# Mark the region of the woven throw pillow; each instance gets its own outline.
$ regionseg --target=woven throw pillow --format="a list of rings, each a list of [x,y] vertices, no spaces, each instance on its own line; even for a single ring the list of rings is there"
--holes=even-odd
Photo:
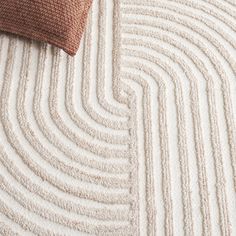
[[[0,30],[5,31],[33,39],[50,43],[64,50],[70,55],[74,55],[78,49],[80,41],[85,25],[87,16],[92,0],[0,0]]]

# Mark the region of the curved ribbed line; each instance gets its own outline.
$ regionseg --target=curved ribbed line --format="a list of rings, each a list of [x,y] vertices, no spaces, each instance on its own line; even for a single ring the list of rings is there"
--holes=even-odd
[[[180,18],[168,13],[164,13],[163,10],[168,10],[178,15],[187,17],[194,21],[196,24],[196,21],[201,23],[205,25],[205,26],[219,35],[233,47],[235,48],[236,43],[235,42],[228,34],[223,32],[224,30],[214,24],[214,22],[203,17],[198,16],[194,16],[192,13],[179,8],[163,4],[156,4],[159,5],[155,7],[162,9],[161,10],[147,10],[146,9],[145,14],[142,9],[137,8],[131,12],[128,8],[123,10],[127,13],[130,13],[141,14],[145,16],[149,16],[161,18],[172,22],[174,18],[175,19],[175,23],[179,24],[180,26],[184,26],[189,29],[193,31],[195,31],[204,38],[208,39],[217,49],[218,51],[222,51],[224,56],[227,61],[230,60],[227,58],[232,58],[229,53],[225,50],[223,45],[222,45],[210,34],[206,31],[205,30],[200,28],[195,24]],[[143,20],[136,20],[135,24],[142,22],[146,22]],[[233,64],[231,60],[231,64],[235,69],[235,61]]]
[[[199,108],[199,100],[197,84],[197,78],[192,74],[191,69],[182,59],[168,50],[163,49],[159,44],[149,43],[149,48],[168,57],[175,63],[177,63],[185,74],[190,83],[190,90],[191,106],[194,129],[195,146],[198,166],[199,185],[200,191],[201,205],[201,209],[203,216],[203,229],[204,235],[211,235],[210,211],[209,209],[208,188],[206,171],[205,166],[206,161],[205,158],[203,136],[202,138],[203,133],[201,125],[201,120]],[[124,39],[124,44],[146,47],[146,43],[142,40],[128,39]]]
[[[90,152],[105,158],[126,158],[130,155],[128,150],[112,149],[108,147],[102,147],[88,142],[83,139],[70,129],[67,127],[57,110],[57,88],[58,84],[59,68],[60,58],[59,49],[55,49],[55,55],[53,58],[53,63],[51,75],[49,98],[49,108],[52,120],[53,120],[59,130],[70,140],[75,143],[80,147]]]
[[[193,15],[191,11],[186,11],[186,9],[182,9],[178,7],[163,3],[155,3],[156,8],[161,8],[161,10],[169,10],[169,11],[177,13],[182,16],[186,16],[198,22],[200,22],[213,31],[217,34],[219,35],[233,47],[236,48],[236,44],[235,40],[231,38],[231,36],[224,32],[226,30],[225,29],[218,25],[217,25],[211,20],[205,17],[197,15]],[[161,12],[159,12],[156,10],[148,10],[146,11],[151,12],[157,17],[159,17]],[[185,21],[184,24],[190,28],[193,28],[193,30],[195,30],[190,22]],[[218,45],[217,48],[222,48],[223,46],[222,44],[221,46],[217,40],[213,40],[214,44]],[[215,16],[211,16],[217,20],[221,20]],[[170,20],[171,20],[173,16],[168,15],[169,19]],[[178,23],[182,23],[180,18],[178,18]],[[229,57],[230,58],[231,58],[229,54],[227,54],[226,59]],[[212,38],[212,36],[208,34],[208,38]],[[232,63],[233,67],[234,69],[235,67],[235,63]],[[229,27],[230,23],[226,25]],[[202,32],[207,32],[203,30],[202,30]],[[182,6],[186,7],[185,5]]]
[[[90,126],[84,121],[80,117],[77,113],[74,108],[75,106],[72,99],[74,91],[73,89],[74,71],[75,67],[74,66],[74,58],[67,56],[67,63],[68,73],[66,83],[66,108],[69,114],[71,119],[75,122],[78,127],[85,131],[94,138],[105,141],[109,143],[116,144],[127,144],[129,141],[129,137],[126,135],[120,136],[107,133],[100,132]],[[105,71],[104,73],[105,67],[105,34],[104,30],[105,30],[106,9],[105,2],[101,1],[99,5],[101,11],[99,15],[100,22],[98,22],[99,30],[98,54],[97,81],[97,93],[98,101],[104,108],[109,110],[112,114],[116,114],[120,116],[125,116],[130,112],[123,110],[119,109],[108,103],[105,98],[104,83]]]
[[[178,129],[179,135],[178,137],[180,162],[181,170],[181,180],[182,184],[183,198],[184,211],[186,226],[185,224],[186,235],[190,235],[190,231],[193,235],[193,227],[191,206],[190,187],[189,183],[190,181],[188,166],[186,138],[184,112],[182,108],[184,107],[183,102],[182,94],[182,90],[180,84],[180,80],[173,70],[167,64],[155,59],[154,57],[148,56],[148,54],[142,54],[145,55],[145,59],[155,63],[162,67],[171,77],[175,87],[176,105],[178,118]],[[135,55],[134,51],[129,50],[125,49],[128,55],[134,55],[138,57],[138,58],[142,58],[142,55],[140,54]],[[142,64],[138,63],[136,65],[138,70],[139,67],[142,68]],[[128,61],[123,65],[126,66],[131,65]],[[146,73],[150,75],[150,68]]]
[[[173,21],[174,21],[182,26],[184,25],[190,29],[195,33],[197,33],[207,40],[212,43],[212,44],[216,49],[223,57],[226,61],[226,62],[232,66],[232,70],[236,75],[236,64],[233,60],[229,53],[226,51],[222,45],[218,43],[216,39],[212,38],[212,36],[205,31],[200,29],[200,28],[195,25],[193,27],[193,23],[190,23],[187,21],[182,20],[172,16],[173,15],[165,14],[160,12],[156,12],[155,16]],[[224,87],[225,87],[226,91],[226,93],[229,93],[229,87],[227,79],[223,69],[221,65],[218,61],[214,56],[214,55],[209,53],[210,57],[209,57],[216,70],[220,76],[221,79]],[[181,33],[177,32],[177,30],[172,27],[167,26],[170,29],[172,33],[173,31],[179,35],[189,40],[193,38],[181,32]],[[201,46],[196,40],[192,40],[203,50],[204,54],[209,55],[205,52],[208,52],[206,47],[201,44]],[[235,47],[236,44],[231,41],[231,46]],[[151,12],[148,13],[146,12],[148,15],[155,12]],[[157,26],[157,24],[152,24],[152,26]],[[159,27],[163,30],[166,26],[164,27]],[[144,11],[139,11],[139,15],[140,13]],[[232,112],[230,112],[231,116],[232,118]],[[147,24],[147,21],[146,23],[142,22],[142,23]]]
[[[132,197],[128,194],[105,194],[92,191],[82,190],[77,187],[67,184],[64,183],[57,178],[50,175],[42,168],[35,164],[28,161],[30,159],[28,154],[23,150],[15,137],[6,133],[8,139],[12,146],[18,154],[22,159],[22,160],[34,173],[36,175],[43,179],[43,180],[48,182],[50,184],[63,192],[67,193],[80,198],[97,202],[108,204],[125,204],[130,203]],[[6,129],[9,129],[9,124],[7,124],[8,123],[4,121],[4,125],[6,126]]]
[[[99,104],[101,105],[103,109],[113,114],[121,116],[126,116],[130,114],[129,110],[123,110],[119,109],[113,105],[106,101],[104,87],[105,89],[105,80],[104,82],[105,74],[105,59],[106,31],[106,17],[107,11],[106,6],[107,4],[105,0],[99,0],[99,4],[98,25],[98,30],[99,28],[98,37],[98,41],[97,46],[98,50],[97,61],[97,96]]]
[[[155,3],[155,7],[159,8],[166,10],[166,9],[173,12],[177,13],[182,16],[186,16],[191,18],[193,20],[200,22],[206,26],[207,27],[208,27],[226,41],[234,48],[236,48],[236,43],[234,39],[230,37],[231,36],[226,33],[225,34],[224,29],[223,29],[210,20],[202,16],[194,15],[190,12],[186,11],[185,9],[181,9],[175,6],[169,5],[171,4],[159,3]],[[236,64],[233,60],[231,56],[227,51],[223,50],[223,56],[224,54],[226,60],[229,60],[230,64],[234,70],[235,73]],[[163,17],[163,12],[158,12],[155,10],[149,11],[151,10],[147,10],[147,12],[152,13],[149,15],[155,16],[159,18],[162,14]],[[176,17],[169,14],[168,15],[168,20],[173,20],[173,16],[177,22],[182,26],[183,20],[182,22],[180,18],[176,19]],[[225,47],[222,46],[224,45],[219,44],[217,40],[211,40],[214,44],[216,48],[220,48],[218,50]],[[184,25],[189,28],[194,30],[197,29],[192,27],[192,23],[186,22],[185,20]],[[226,25],[235,31],[236,27],[232,28],[231,23],[230,21],[228,24],[224,22]],[[206,34],[207,32],[203,30],[200,29],[200,32],[205,32],[205,35],[209,35],[205,38],[212,38],[212,36],[208,34]],[[222,19],[216,16],[211,16],[214,18],[220,21]],[[183,2],[181,4],[185,6]],[[200,8],[199,11],[203,11]]]
[[[221,151],[221,147],[219,135],[219,130],[217,118],[217,114],[215,100],[215,95],[213,79],[209,73],[207,69],[204,64],[204,62],[197,57],[189,50],[180,44],[176,40],[172,40],[169,36],[161,36],[150,31],[142,31],[136,28],[135,33],[141,35],[149,36],[153,38],[161,39],[184,52],[185,55],[190,58],[193,63],[196,64],[199,70],[203,75],[206,80],[207,84],[207,93],[208,103],[210,110],[210,124],[212,132],[211,139],[214,157],[215,163],[215,167],[217,183],[217,197],[219,205],[220,216],[221,222],[221,229],[223,234],[229,235],[231,230],[230,225],[228,213],[228,209],[225,188],[225,180],[223,167],[223,163]],[[134,28],[130,28],[130,32],[134,33]],[[165,30],[169,27],[164,26]],[[162,26],[158,26],[159,29]],[[191,40],[188,40],[191,44]]]
[[[10,227],[4,223],[0,221],[0,235],[7,236],[20,236],[20,235],[12,230],[11,227]]]
[[[3,152],[3,148],[4,147],[0,146],[0,161],[7,170],[12,177],[23,186],[30,192],[37,195],[46,201],[58,207],[67,211],[76,213],[80,215],[84,215],[88,217],[100,220],[113,220],[124,221],[129,219],[129,215],[126,211],[118,209],[114,210],[111,210],[106,207],[101,208],[85,207],[77,203],[72,202],[63,198],[59,197],[53,192],[49,192],[45,189],[42,188],[36,184],[35,184],[28,178],[17,169],[13,162],[9,161],[7,154]]]
[[[173,214],[171,194],[171,188],[170,175],[169,164],[168,141],[168,137],[166,123],[167,125],[166,116],[165,91],[165,86],[161,77],[155,77],[151,74],[149,74],[153,79],[157,85],[159,91],[158,100],[160,103],[159,115],[160,135],[160,141],[163,145],[161,149],[162,169],[162,184],[163,196],[165,212],[165,235],[173,235]],[[153,183],[150,183],[150,180],[153,179],[153,173],[149,171],[150,166],[146,165],[147,183],[147,187],[149,190],[147,193],[147,205],[148,221],[150,225],[154,225],[156,220],[155,219],[155,212],[156,212],[154,200],[150,196],[154,196],[154,190]],[[142,88],[144,92],[144,98],[146,98],[150,96],[150,89],[148,84],[145,79],[140,76],[136,76],[122,71],[121,75],[126,79],[130,79],[134,81],[139,84]],[[147,109],[144,108],[143,114],[145,118],[150,121],[151,120],[149,116],[151,114],[150,107],[150,99],[147,99],[147,101],[144,99],[143,104],[144,107],[147,106]],[[149,235],[155,235],[156,230],[154,226],[149,226]],[[129,67],[134,68],[140,70],[140,69],[144,72],[141,67],[137,67],[135,64],[131,63],[125,64]],[[148,133],[152,131],[146,132],[146,128],[144,133]],[[150,147],[150,143],[146,142],[146,146],[148,143]]]
[[[232,109],[232,106],[230,98],[229,99],[230,93],[227,78],[223,72],[223,76],[221,72],[221,77],[223,81],[222,90],[224,94],[224,96],[225,116],[228,130],[228,135],[232,160],[232,164],[234,172],[235,174],[235,168],[236,164],[235,159],[236,152],[234,151],[235,149],[235,127]],[[228,63],[232,66],[234,72],[235,74],[235,63],[231,58],[227,52],[218,42],[218,45],[216,40],[210,40],[213,41],[213,45],[217,48],[217,50],[221,52]],[[219,63],[216,64],[215,68],[218,69],[219,74],[222,69],[219,69],[220,65]],[[229,40],[228,40],[231,45],[235,47],[235,43]],[[177,19],[176,17],[172,17],[171,20],[174,20],[180,23]],[[157,17],[161,17],[160,12],[155,14]],[[185,25],[190,26],[191,26],[191,23],[186,22]],[[208,33],[208,41],[210,36],[211,39],[212,38]],[[207,34],[205,31],[205,35]],[[235,178],[234,176],[234,180],[235,182]],[[175,11],[176,13],[176,10],[172,10]],[[183,14],[182,12],[179,13]],[[170,17],[169,15],[168,18]]]
[[[231,5],[231,6],[236,7],[236,4],[234,0],[225,0],[225,2],[226,2]]]
[[[30,122],[27,120],[26,113],[24,108],[26,93],[28,77],[28,71],[30,59],[30,47],[28,43],[25,43],[24,47],[23,58],[23,62],[22,66],[21,77],[18,88],[17,97],[17,116],[21,130],[25,137],[31,145],[39,154],[42,158],[52,166],[58,170],[70,176],[80,180],[85,181],[89,183],[101,185],[105,187],[116,188],[127,188],[129,185],[128,180],[111,177],[97,176],[98,175],[88,174],[80,170],[61,161],[55,156],[50,153],[43,145],[37,137],[37,136],[30,126]]]
[[[224,23],[230,28],[234,31],[235,31],[236,24],[232,21],[227,19],[222,15],[217,12],[212,8],[208,8],[206,3],[203,4],[205,5],[199,4],[195,4],[197,3],[192,1],[190,2],[188,4],[188,2],[181,0],[173,0],[179,4],[183,4],[188,6],[192,8],[194,10],[200,10],[208,15],[213,16],[219,20],[220,21]],[[229,9],[227,9],[227,12],[223,11],[222,12],[228,16],[228,17],[233,18],[232,16],[233,15],[228,13]],[[172,0],[167,0],[170,1],[174,1]]]
[[[80,119],[78,114],[75,111],[73,107],[72,95],[73,89],[74,68],[74,62],[73,58],[69,57],[68,58],[68,76],[66,90],[66,99],[67,109],[72,119],[78,126],[84,130],[89,134],[96,138],[106,142],[108,143],[117,144],[126,144],[130,141],[128,136],[126,135],[114,135],[106,133],[102,133],[94,129],[92,129]]]
[[[182,95],[182,90],[180,86],[179,78],[178,77],[167,64],[164,63],[159,60],[155,60],[150,57],[150,61],[151,61],[160,66],[169,74],[173,82],[175,87],[176,107],[177,111],[178,133],[178,140],[179,148],[178,146],[180,163],[181,173],[181,182],[183,195],[182,197],[184,212],[185,231],[186,235],[193,235],[193,228],[192,211],[190,189],[190,180],[188,164],[188,160],[187,158],[188,154],[186,142],[185,123],[183,107],[184,107]],[[151,68],[145,67],[140,63],[134,63],[136,69],[142,68],[142,70],[147,74],[151,74],[155,78],[160,78]],[[132,66],[132,63],[126,61],[125,66]],[[133,56],[133,51],[126,50],[129,51],[129,55]],[[142,55],[137,54],[137,58],[142,58]],[[145,53],[147,61],[149,58]]]
[[[232,7],[228,8],[230,7],[227,7],[227,4],[223,4],[219,1],[211,0],[207,0],[204,2],[205,4],[208,3],[206,4],[211,6],[209,7],[213,6],[219,10],[219,9],[223,12],[225,13],[226,11],[228,15],[229,15],[234,19],[236,19],[236,11],[235,11],[236,9],[232,10],[234,9]]]
[[[12,80],[12,72],[14,61],[13,56],[14,58],[15,52],[16,42],[12,39],[10,39],[9,47],[9,51],[7,61],[5,72],[5,78],[3,84],[1,95],[1,118],[3,125],[4,130],[7,137],[8,141],[15,150],[19,156],[21,156],[22,160],[35,174],[48,182],[55,187],[62,191],[75,196],[89,200],[98,202],[111,204],[120,203],[129,203],[131,196],[128,194],[104,194],[91,191],[83,190],[70,185],[64,183],[57,178],[52,176],[48,174],[45,170],[34,163],[29,161],[31,159],[28,153],[23,149],[16,136],[12,129],[12,125],[9,120],[8,115],[8,103],[10,88]]]
[[[82,190],[71,185],[63,183],[55,177],[51,176],[43,170],[43,169],[32,163],[26,162],[29,158],[29,156],[22,150],[20,148],[19,143],[18,145],[14,139],[14,142],[10,142],[16,151],[21,157],[24,162],[34,173],[36,175],[43,179],[43,180],[48,182],[50,184],[63,192],[67,193],[80,198],[92,201],[108,204],[126,204],[130,203],[132,197],[128,194],[109,194],[107,193],[105,194],[92,191]]]
[[[82,104],[83,108],[92,119],[99,124],[112,129],[117,130],[128,130],[129,126],[129,122],[127,121],[116,121],[108,119],[102,116],[93,109],[89,102],[89,95],[90,87],[91,73],[90,69],[91,65],[91,57],[92,35],[92,15],[91,13],[89,18],[90,22],[85,32],[85,41],[83,55],[83,64],[82,79],[83,77],[82,83],[81,96]]]
[[[211,11],[214,11],[216,7],[216,10],[220,13],[226,14],[226,15],[231,17],[232,18],[236,19],[235,10],[234,13],[231,9],[233,8],[230,8],[226,7],[219,2],[210,0],[204,0],[201,4],[201,0],[196,4],[196,3],[197,2],[189,1],[188,5],[192,6],[190,7],[195,7],[193,6],[197,5],[201,7],[205,6],[203,7],[206,9],[211,9]],[[170,1],[174,1],[172,0],[167,0]],[[177,0],[177,3],[178,1],[180,0]],[[175,1],[176,1],[176,0],[173,0]]]
[[[201,210],[203,218],[203,229],[204,235],[211,235],[211,231],[210,212],[209,206],[207,177],[205,165],[206,161],[205,162],[204,144],[202,134],[203,133],[201,125],[201,120],[199,108],[199,101],[197,84],[197,80],[193,74],[192,75],[191,69],[181,58],[174,54],[170,51],[163,49],[159,44],[149,43],[149,48],[170,58],[173,62],[179,64],[180,67],[184,72],[190,83],[190,90],[191,106],[194,129],[195,147],[197,159],[198,168],[199,186],[200,192]],[[142,40],[128,39],[124,39],[123,42],[125,44],[146,47],[146,43]],[[162,119],[160,127],[162,128],[162,125],[166,123],[166,121]],[[160,92],[165,89],[164,86]],[[129,55],[129,51],[127,51],[127,55]],[[166,144],[162,141],[163,145]]]
[[[96,225],[90,224],[79,220],[79,217],[72,220],[67,217],[63,215],[54,213],[50,210],[44,207],[39,206],[32,201],[21,193],[15,189],[10,186],[4,178],[0,175],[0,185],[2,190],[4,191],[19,204],[25,209],[51,222],[70,228],[70,229],[88,233],[93,234],[98,232],[99,231],[104,231],[102,232],[111,231],[122,231],[127,230],[127,226],[125,226],[119,225],[116,221],[115,225],[108,226],[100,224]]]
[[[34,235],[44,236],[46,235],[61,236],[65,234],[59,234],[52,231],[47,230],[42,227],[41,227],[27,219],[22,215],[12,210],[4,203],[0,199],[0,212],[1,212],[7,217],[13,221],[21,226],[24,230],[36,234]],[[97,235],[109,235],[113,234],[122,235],[126,235],[130,233],[131,231],[131,227],[121,227],[117,226],[119,227],[115,227],[112,229],[108,227],[101,227],[103,228],[95,227],[91,227],[90,231],[88,227],[83,228],[89,233],[91,233]],[[73,224],[78,225],[78,221]]]
[[[235,126],[233,115],[231,99],[230,98],[230,89],[229,87],[227,78],[225,74],[223,73],[222,72],[223,69],[221,67],[219,63],[215,62],[214,65],[214,66],[216,69],[222,80],[222,88],[224,104],[224,111],[227,127],[229,144],[230,149],[232,166],[234,173],[234,184],[236,184],[235,174],[236,172],[236,154],[235,149],[236,151],[236,140],[234,137],[236,136],[235,131],[236,131]],[[216,61],[216,58],[214,58],[210,60],[212,61],[212,60]],[[205,48],[206,53],[208,51],[206,47]],[[235,74],[235,70],[233,67],[234,72]],[[163,30],[165,28],[164,26]],[[229,63],[232,65],[230,62]]]
[[[232,69],[235,74],[236,65],[229,53],[227,52],[221,44],[206,31],[200,28],[192,23],[187,22],[189,21],[179,19],[175,16],[161,12],[155,11],[148,11],[148,9],[145,13],[141,13],[144,12],[137,9],[136,8],[136,13],[150,16],[154,16],[160,18],[171,21],[172,22],[174,21],[182,26],[184,25],[184,26],[198,34],[202,37],[208,40],[216,49],[218,51],[222,54],[225,59],[232,67]],[[209,20],[208,24],[206,20],[202,20],[201,21],[199,17],[194,17],[189,14],[184,14],[182,10],[172,9],[171,10],[175,12],[185,16],[189,16],[192,19],[198,19],[202,22],[208,27],[212,30],[216,32],[228,42],[231,46],[235,47],[236,45],[234,41],[232,39],[228,38],[226,34],[222,34],[219,29],[217,31],[214,27],[213,23],[210,21]],[[214,67],[217,68],[221,67],[220,62],[216,63],[216,61],[218,60],[214,58],[214,54],[210,57],[213,58],[211,61],[214,61],[215,63],[213,63]],[[189,36],[181,32],[177,34],[180,35],[185,38]],[[148,24],[147,21],[138,21],[137,19],[136,23]],[[156,27],[160,25],[161,24],[155,24],[151,23],[151,25]],[[174,29],[174,27],[172,27],[168,26],[169,29]],[[209,26],[209,21],[212,24],[210,24],[213,28]],[[164,27],[160,27],[158,28],[164,29]],[[225,73],[223,77],[224,79],[225,77]],[[173,32],[177,32],[176,30]],[[168,10],[170,10],[170,9],[169,7]],[[128,22],[130,22],[129,19]]]
[[[236,132],[235,123],[234,121],[232,103],[230,97],[230,87],[228,83],[228,79],[224,73],[222,73],[220,77],[222,80],[223,86],[222,84],[222,89],[224,96],[224,104],[225,116],[227,127],[227,131],[229,143],[231,159],[234,177],[234,186],[236,191]],[[233,39],[223,32],[223,29],[217,28],[213,22],[205,20],[201,17],[191,15],[191,13],[187,14],[182,11],[178,10],[178,13],[181,13],[182,15],[186,15],[202,22],[212,30],[216,32],[226,41],[234,48],[236,49],[236,43],[234,39]],[[209,41],[212,42],[218,51],[223,55],[225,59],[229,64],[232,68],[234,74],[236,77],[236,63],[235,61],[229,53],[225,50],[223,45],[221,45],[218,41],[213,39],[213,40]],[[205,35],[208,35],[208,41],[210,35],[205,32]],[[219,72],[223,70],[219,68]]]
[[[236,191],[236,129],[234,119],[232,104],[230,97],[230,88],[227,76],[225,74],[223,69],[217,59],[213,57],[215,67],[219,74],[222,81],[222,90],[224,97],[224,101],[225,119],[226,119],[228,139],[231,157],[231,160],[234,178],[234,186]],[[207,38],[207,40],[213,44],[216,49],[220,52],[231,67],[232,70],[236,77],[236,63],[232,57],[216,39],[212,38],[212,36],[205,31],[200,29],[199,27],[193,27],[192,24],[186,21],[182,21],[175,16],[170,19],[170,15],[168,15],[169,20],[174,20],[180,24],[190,28],[190,29],[195,31],[197,30],[199,34],[203,37]],[[176,8],[173,9],[169,7],[164,5],[165,6],[160,6],[181,14],[181,15],[188,16],[196,20],[196,19],[204,23],[208,27],[212,30],[216,32],[224,39],[233,47],[236,48],[236,42],[228,36],[222,32],[222,30],[216,28],[214,23],[210,21],[205,20],[201,17],[196,17],[189,13],[186,13],[183,9],[179,10]],[[155,14],[157,17],[161,17],[160,12]],[[207,48],[204,49],[207,50]]]
[[[82,165],[105,172],[117,174],[122,173],[127,173],[130,171],[130,167],[131,166],[122,164],[116,163],[117,164],[103,162],[102,164],[101,162],[94,160],[89,160],[86,156],[82,156],[78,153],[76,153],[72,152],[70,148],[65,146],[62,141],[61,143],[53,132],[52,133],[48,127],[47,128],[46,122],[43,117],[40,104],[42,87],[43,75],[45,65],[46,50],[45,45],[42,45],[41,49],[40,50],[38,69],[38,74],[36,78],[36,82],[35,91],[33,111],[37,121],[38,125],[42,131],[49,141],[51,143],[57,147],[59,149],[68,157],[72,160],[78,162]]]
[[[0,201],[0,212],[6,216],[8,218],[14,222],[19,225],[26,231],[34,233],[35,235],[42,236],[48,235],[63,236],[60,234],[58,234],[52,231],[46,230],[43,228],[34,223],[27,219],[22,215],[16,212],[11,209],[1,200]]]
[[[223,69],[222,69],[220,64],[214,56],[215,55],[210,54],[210,58],[209,55],[205,52],[208,52],[207,48],[198,42],[199,41],[194,40],[198,47],[199,47],[202,49],[203,53],[207,55],[211,61],[219,75],[222,80],[223,85],[222,86],[224,95],[225,109],[225,110],[230,113],[226,115],[226,122],[228,118],[228,122],[228,123],[234,120],[232,117],[233,116],[231,107],[232,107],[229,96],[229,87],[228,83],[227,78],[224,73]],[[184,34],[181,34],[178,30],[178,32],[172,27],[173,28],[166,26],[164,27],[162,26],[159,28],[164,29],[170,29],[179,35],[189,40],[188,35]],[[222,52],[222,47],[220,48],[218,48],[213,44],[219,52]],[[233,65],[235,64],[231,61],[231,62],[226,59],[228,58],[225,58],[229,64]],[[236,130],[233,128],[234,126],[233,124],[230,126],[230,124],[227,125],[231,127],[232,131]],[[229,130],[229,134],[233,132]],[[229,120],[228,116],[229,117],[231,118]],[[235,66],[232,68],[234,69],[235,67]],[[160,17],[159,14],[158,17]],[[174,20],[174,18],[171,19]],[[226,92],[224,90],[225,88]],[[230,138],[231,140],[233,139],[231,138]],[[231,150],[233,149],[234,151],[233,147]],[[235,69],[234,72],[235,74]],[[231,134],[230,137],[232,136]]]
[[[46,123],[42,121],[42,118],[40,112],[41,111],[38,104],[36,102],[34,106],[34,110],[36,117],[39,119],[35,119],[39,122],[37,123],[41,123],[40,128],[43,129],[43,133],[46,133],[47,137],[50,136],[49,130],[45,124]],[[41,95],[39,91],[41,86],[42,78],[43,74],[42,73],[44,68],[42,66],[44,65],[39,65],[39,71],[38,76],[40,79],[37,78],[36,81],[37,87],[36,85],[35,92],[36,90],[35,94],[36,100],[40,98],[41,96],[39,95]],[[54,140],[56,139],[55,136],[53,136],[50,141],[57,144],[58,143]],[[53,164],[53,165],[59,162],[58,161],[58,160],[52,160]],[[42,60],[42,58],[39,58],[39,64],[43,63]],[[72,168],[76,171],[73,172],[78,172],[78,175],[80,171],[75,168]],[[94,177],[102,180],[103,178],[96,176],[94,176]],[[73,159],[74,160],[78,157],[73,156],[72,160]],[[90,182],[93,183],[93,177],[91,176],[92,178]],[[61,145],[58,146],[60,150],[61,148],[62,143]],[[43,54],[43,57],[45,57],[45,51]],[[53,159],[53,158],[55,159],[55,157],[51,158]],[[70,153],[72,152],[69,153],[72,155],[74,155]],[[71,172],[72,170],[72,169],[70,170]],[[42,50],[41,53],[42,55]],[[48,134],[49,132],[49,136]],[[68,154],[67,152],[66,154]],[[44,59],[45,61],[45,58]],[[38,118],[39,117],[41,118]]]
[[[231,18],[235,19],[235,15],[230,8],[226,8],[223,6],[224,9],[222,9],[222,4],[220,9],[219,5],[218,3],[217,8],[215,3],[215,5],[214,5],[207,3],[208,0],[206,2],[205,0],[203,4],[200,4],[195,1],[187,0],[189,1],[181,0],[166,0],[165,2],[169,3],[182,4],[191,8],[194,10],[200,10],[208,15],[213,16],[217,18],[221,21],[225,23],[226,23],[227,20],[220,12],[226,15]],[[140,5],[145,6],[149,6],[156,7],[156,5],[160,5],[155,1],[145,2],[145,5],[142,3],[144,2],[136,2],[134,3],[129,0],[125,0],[124,2],[124,6],[125,4]],[[234,26],[236,25],[232,22],[234,21],[230,21],[230,24],[228,25],[232,30],[232,25]],[[216,7],[216,9],[213,8],[208,6],[208,5]]]
[[[102,141],[113,144],[128,144],[130,141],[130,137],[127,135],[115,135],[108,133],[101,132],[91,127],[81,119],[74,109],[73,98],[73,81],[75,77],[74,76],[74,58],[68,56],[67,67],[68,68],[66,84],[66,108],[71,118],[79,128],[86,132],[94,138],[95,138]],[[98,86],[102,86],[104,85],[100,85]]]
[[[86,156],[82,156],[78,153],[74,153],[69,147],[65,146],[63,142],[60,141],[50,128],[46,125],[46,121],[43,116],[43,112],[41,110],[40,102],[42,97],[41,96],[42,87],[43,75],[45,69],[46,55],[46,45],[42,43],[40,50],[38,62],[38,72],[36,78],[36,82],[34,92],[33,107],[33,111],[35,119],[40,129],[47,139],[51,143],[61,151],[64,155],[72,160],[90,168],[96,169],[104,172],[111,173],[125,173],[130,171],[130,166],[122,164],[116,163],[118,164],[108,163],[101,163],[95,160],[89,160]]]

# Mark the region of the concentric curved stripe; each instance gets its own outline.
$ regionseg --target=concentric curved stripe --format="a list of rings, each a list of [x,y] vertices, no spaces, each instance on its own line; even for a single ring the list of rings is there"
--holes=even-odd
[[[18,235],[168,235],[219,235],[230,236],[236,234],[236,200],[235,196],[236,184],[236,40],[236,3],[232,0],[117,0],[94,0],[79,52],[74,58],[47,44],[27,40],[11,35],[0,33],[0,235]]]

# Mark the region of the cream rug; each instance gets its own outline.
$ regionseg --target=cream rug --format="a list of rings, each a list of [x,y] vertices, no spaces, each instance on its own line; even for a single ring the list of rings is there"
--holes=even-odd
[[[5,236],[52,235],[132,235],[201,236],[236,235],[236,65],[236,0],[94,0],[87,29],[79,52],[74,59],[56,48],[2,34],[0,36],[0,220],[0,234]]]

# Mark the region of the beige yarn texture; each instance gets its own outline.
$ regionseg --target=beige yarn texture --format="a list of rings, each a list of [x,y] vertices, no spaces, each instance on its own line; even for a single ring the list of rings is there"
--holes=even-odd
[[[236,236],[236,51],[236,1],[229,0],[94,0],[79,53],[73,58],[62,51],[49,45],[28,41],[0,33],[0,234],[5,236],[56,235],[76,236],[91,235],[121,235],[214,236]]]

